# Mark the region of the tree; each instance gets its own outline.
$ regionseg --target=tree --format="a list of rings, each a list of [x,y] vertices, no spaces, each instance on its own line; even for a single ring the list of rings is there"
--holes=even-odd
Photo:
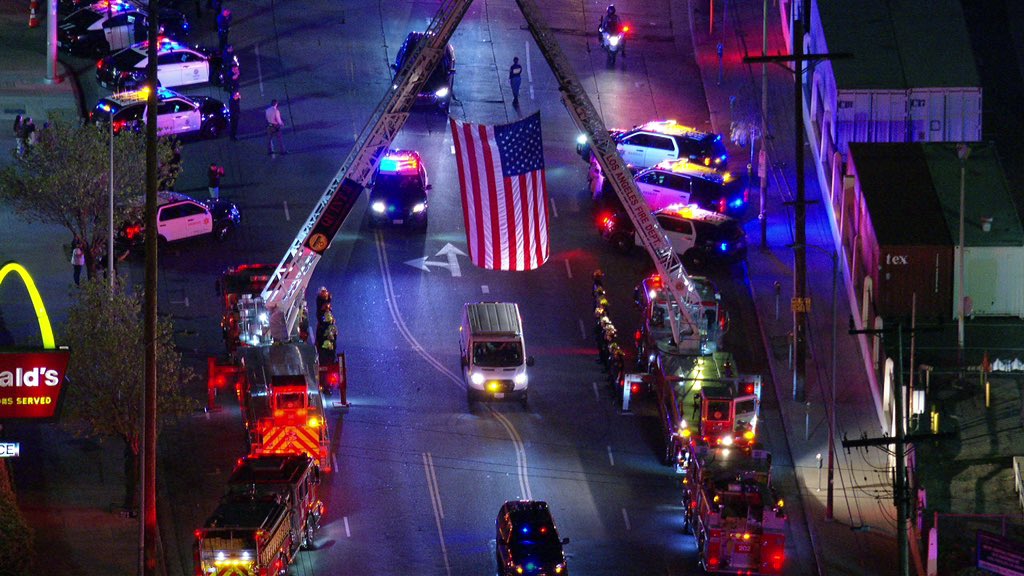
[[[62,420],[74,432],[81,435],[119,438],[123,443],[125,459],[125,509],[137,510],[137,478],[141,431],[143,427],[141,408],[145,374],[144,367],[143,317],[141,311],[141,294],[127,294],[122,284],[116,284],[113,294],[104,280],[96,278],[82,283],[80,290],[76,291],[64,331],[65,340],[71,351]],[[157,327],[157,348],[159,419],[162,423],[196,409],[196,401],[185,395],[184,388],[195,376],[191,369],[183,366],[173,341],[173,326],[169,320],[161,320]]]
[[[105,251],[108,234],[109,192],[110,188],[110,129],[108,124],[85,124],[67,121],[56,115],[48,127],[37,130],[38,143],[28,146],[22,155],[14,154],[14,163],[0,171],[0,199],[28,222],[59,224],[84,243],[88,278],[93,278],[99,256]],[[145,138],[143,133],[123,129],[114,135],[114,225],[122,224],[138,211],[145,187]],[[176,140],[163,138],[158,142],[159,181],[171,187],[180,170],[179,144]]]
[[[0,459],[0,576],[22,576],[30,574],[30,569],[33,562],[32,530],[28,525],[16,503],[16,497],[5,463]]]

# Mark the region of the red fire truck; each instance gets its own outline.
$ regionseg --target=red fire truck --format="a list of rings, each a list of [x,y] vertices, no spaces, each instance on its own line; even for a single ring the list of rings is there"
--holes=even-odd
[[[196,530],[193,548],[195,576],[283,576],[286,572],[295,548],[291,527],[291,513],[289,507],[276,496],[230,495],[224,498],[202,528]]]
[[[753,575],[775,575],[783,573],[786,519],[783,500],[777,495],[771,483],[771,457],[768,452],[751,447],[725,447],[696,443],[684,477],[683,503],[686,510],[687,527],[692,531],[697,541],[700,563],[707,572]]]
[[[292,535],[302,535],[297,544],[306,549],[312,548],[324,510],[324,506],[318,495],[320,480],[319,470],[311,457],[303,454],[248,456],[239,460],[228,481],[229,494],[249,494],[259,496],[276,496],[289,507]]]
[[[330,472],[332,467],[329,450],[329,432],[321,395],[317,382],[318,374],[317,353],[310,344],[285,342],[261,346],[242,346],[236,352],[240,367],[237,391],[250,446],[250,455],[279,454],[308,454],[322,471]]]
[[[715,446],[745,445],[754,442],[760,406],[761,378],[757,375],[740,375],[731,353],[721,351],[705,356],[679,355],[659,349],[652,364],[654,397],[663,431],[664,445],[663,462],[667,465],[685,466],[692,443],[698,441]]]

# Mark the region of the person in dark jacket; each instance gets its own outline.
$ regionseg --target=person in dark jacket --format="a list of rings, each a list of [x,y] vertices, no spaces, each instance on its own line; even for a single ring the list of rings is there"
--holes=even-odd
[[[221,179],[225,173],[224,168],[211,161],[208,172],[208,186],[210,198],[215,200],[219,198],[219,188]]]
[[[229,131],[230,139],[233,141],[237,140],[237,132],[240,113],[240,93],[237,89],[232,92],[228,102],[229,106],[230,119],[229,120]]]
[[[231,22],[231,13],[230,9],[225,8],[217,15],[217,28],[219,44],[219,49],[223,51],[226,47],[228,43],[228,39]]]

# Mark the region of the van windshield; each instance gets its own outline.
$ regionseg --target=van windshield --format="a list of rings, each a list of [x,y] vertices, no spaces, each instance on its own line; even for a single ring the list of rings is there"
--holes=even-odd
[[[473,347],[473,364],[482,367],[515,367],[523,365],[523,348],[521,343],[517,341],[508,341],[504,342],[476,342]]]

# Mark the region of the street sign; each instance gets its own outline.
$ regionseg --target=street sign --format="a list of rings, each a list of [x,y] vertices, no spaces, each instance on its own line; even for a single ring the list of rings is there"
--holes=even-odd
[[[977,535],[977,567],[1002,576],[1024,576],[1024,552],[1022,552],[1022,544],[986,531],[978,530]]]
[[[796,312],[809,313],[811,306],[811,298],[809,297],[799,298],[794,296],[791,301],[791,311]]]
[[[16,457],[20,456],[20,443],[6,443],[0,442],[0,458]]]

